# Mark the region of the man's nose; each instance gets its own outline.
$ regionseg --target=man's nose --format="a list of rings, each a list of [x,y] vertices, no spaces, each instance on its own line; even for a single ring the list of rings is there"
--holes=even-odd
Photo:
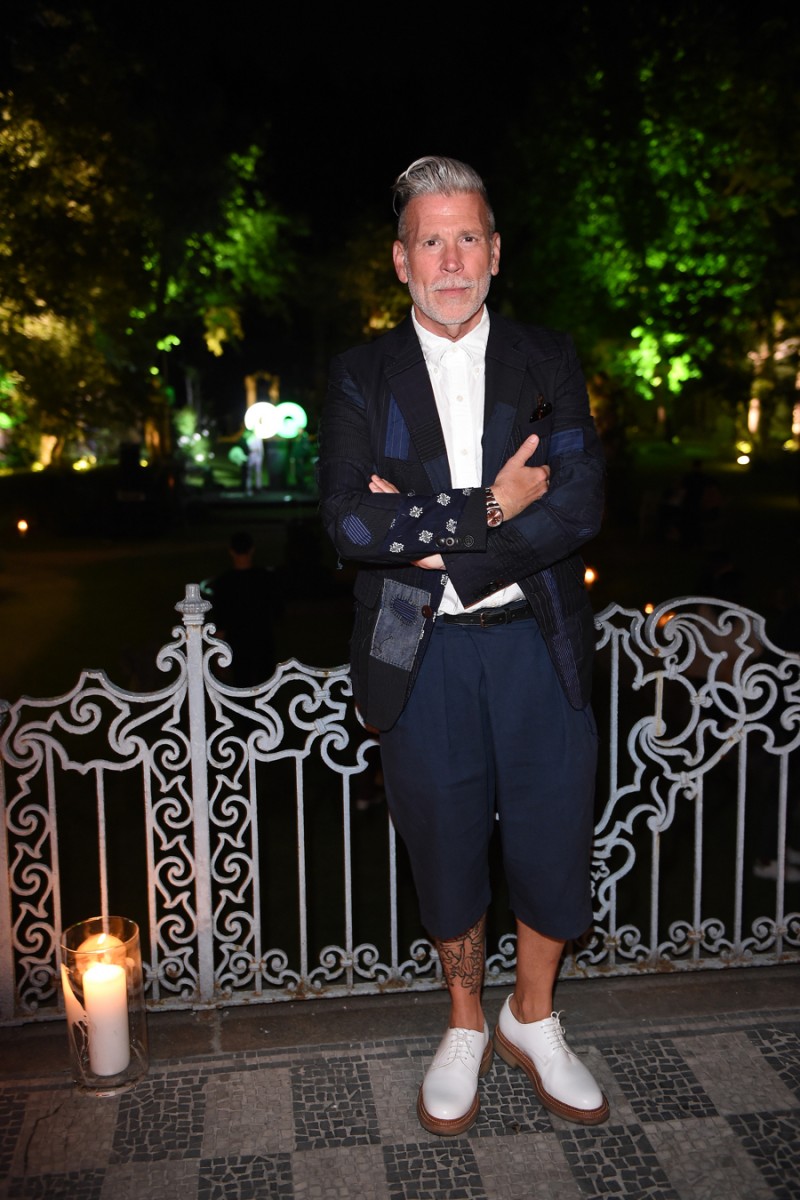
[[[460,271],[463,267],[463,262],[459,250],[458,243],[455,242],[449,245],[447,243],[444,247],[442,257],[442,269],[449,272]]]

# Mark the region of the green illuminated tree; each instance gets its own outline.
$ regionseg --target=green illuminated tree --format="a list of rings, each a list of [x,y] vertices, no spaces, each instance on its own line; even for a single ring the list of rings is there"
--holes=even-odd
[[[285,310],[285,296],[294,268],[294,257],[283,234],[288,224],[287,218],[270,205],[259,188],[257,175],[261,151],[253,145],[244,153],[234,153],[229,158],[230,182],[228,190],[220,199],[218,214],[211,228],[189,231],[174,269],[155,273],[166,278],[163,306],[166,319],[184,327],[196,317],[202,321],[206,345],[212,354],[221,355],[226,344],[239,343],[243,336],[243,307],[255,301],[267,313]],[[158,307],[162,306],[162,297],[156,297]]]
[[[136,429],[160,400],[154,381],[163,371],[165,355],[193,335],[215,354],[241,335],[243,307],[250,302],[274,308],[290,270],[291,257],[281,238],[284,220],[259,192],[255,176],[258,154],[232,155],[220,177],[216,211],[208,211],[206,228],[185,228],[179,239],[156,200],[127,182],[125,164],[115,157],[111,136],[98,138],[95,130],[48,126],[3,97],[0,151],[0,362],[19,377],[18,391],[41,434],[55,438],[55,459],[69,438],[97,436],[98,430],[115,429],[117,439]]]
[[[119,238],[124,226],[120,195],[107,169],[109,144],[94,145],[90,157],[76,136],[56,137],[37,118],[16,106],[13,96],[0,99],[0,363],[16,377],[18,402],[27,404],[29,418],[60,447],[67,437],[85,434],[91,404],[102,402],[107,424],[121,416],[113,330],[126,326],[131,270],[136,257],[136,241]]]
[[[155,38],[147,22],[119,20],[89,4],[43,4],[35,0],[10,20],[14,89],[0,94],[0,366],[19,378],[18,394],[29,403],[29,420],[57,439],[57,449],[77,432],[113,428],[116,437],[141,436],[143,423],[155,412],[163,424],[165,401],[180,388],[182,377],[240,337],[248,310],[279,313],[291,271],[292,252],[278,208],[269,200],[260,156],[247,138],[247,122],[223,119],[224,74],[208,75],[191,57],[174,59],[172,42]],[[222,54],[222,37],[207,43]]]
[[[735,400],[748,396],[752,354],[790,325],[798,291],[798,224],[796,202],[800,180],[800,42],[795,15],[737,13],[716,3],[660,11],[624,4],[583,10],[579,63],[586,87],[577,89],[570,109],[548,127],[523,136],[536,172],[523,187],[512,181],[528,212],[517,211],[517,224],[532,244],[527,278],[515,283],[514,301],[576,332],[593,359],[644,397],[667,405],[694,378],[722,385]]]

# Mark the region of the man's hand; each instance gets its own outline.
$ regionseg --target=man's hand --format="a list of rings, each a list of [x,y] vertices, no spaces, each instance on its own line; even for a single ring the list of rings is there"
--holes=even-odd
[[[508,520],[516,516],[531,504],[545,495],[549,486],[550,467],[546,465],[541,467],[529,467],[525,465],[539,443],[539,435],[533,434],[524,441],[518,450],[501,468],[492,487],[495,497],[503,512],[504,519]]]
[[[398,493],[399,489],[385,479],[374,473],[370,478],[369,489],[372,493]],[[441,555],[435,554],[416,560],[412,560],[413,564],[424,569],[444,569],[444,561]]]
[[[399,493],[399,489],[387,480],[374,473],[370,478],[369,489],[372,493]]]

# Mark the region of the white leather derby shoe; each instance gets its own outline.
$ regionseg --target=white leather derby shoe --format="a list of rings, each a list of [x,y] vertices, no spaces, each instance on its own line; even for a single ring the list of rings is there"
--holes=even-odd
[[[426,1073],[418,1095],[417,1109],[420,1122],[425,1129],[432,1133],[445,1136],[462,1134],[472,1126],[479,1112],[478,1078],[488,1072],[493,1056],[493,1045],[488,1026],[485,1022],[483,1032],[466,1028],[449,1028],[440,1043],[435,1056]]]
[[[511,1010],[509,996],[503,1005],[495,1032],[495,1048],[502,1059],[511,1066],[524,1069],[544,1106],[553,1113],[567,1120],[582,1124],[591,1125],[604,1122],[609,1116],[608,1102],[591,1073],[568,1047],[558,1013],[554,1013],[547,1019],[529,1023],[518,1022]]]

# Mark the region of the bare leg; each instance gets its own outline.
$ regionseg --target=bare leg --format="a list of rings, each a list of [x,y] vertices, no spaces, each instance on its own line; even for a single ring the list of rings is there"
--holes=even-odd
[[[440,958],[451,1001],[450,1027],[483,1030],[484,1018],[481,1001],[485,962],[485,913],[470,930],[456,938],[444,940],[433,939]]]
[[[553,1010],[553,991],[565,942],[546,937],[517,919],[517,970],[515,990],[509,1006],[518,1021],[527,1023],[549,1018]]]

